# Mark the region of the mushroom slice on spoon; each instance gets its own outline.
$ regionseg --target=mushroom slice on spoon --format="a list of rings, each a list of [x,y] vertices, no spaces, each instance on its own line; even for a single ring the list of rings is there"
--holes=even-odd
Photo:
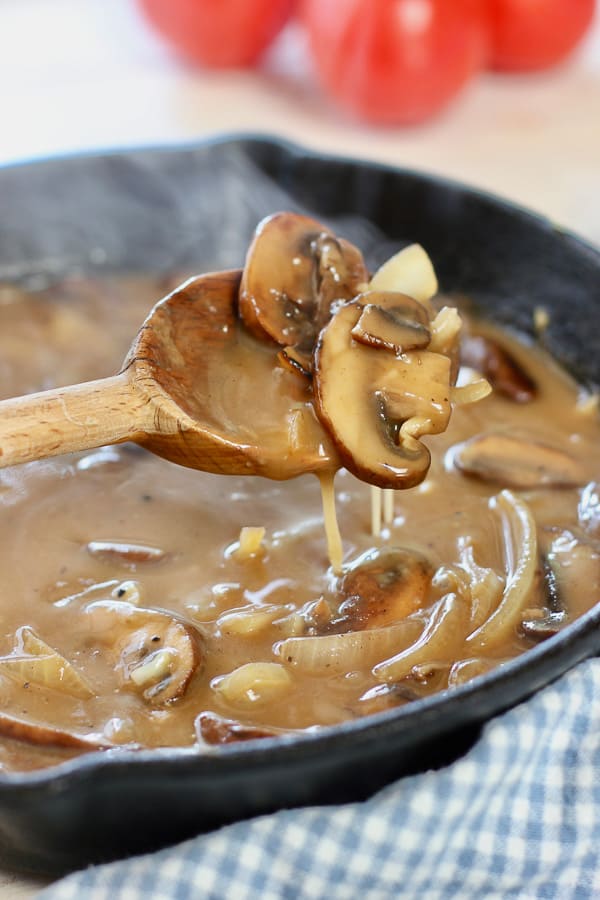
[[[314,367],[315,407],[320,420],[332,437],[344,465],[361,480],[380,487],[400,489],[414,486],[423,480],[430,465],[430,452],[419,440],[422,435],[442,432],[447,426],[450,414],[450,390],[451,364],[447,357],[424,350],[410,351],[399,356],[353,341],[353,330],[360,320],[364,307],[356,300],[340,306],[323,331],[315,348]]]
[[[350,243],[338,237],[313,218],[281,211],[265,219],[257,227],[254,239],[248,251],[239,294],[239,313],[246,327],[258,338],[273,340],[284,348],[293,348],[294,352],[284,353],[284,362],[289,355],[291,363],[304,372],[310,371],[312,348],[320,329],[330,318],[332,303],[352,299],[368,280],[368,274],[360,251]]]
[[[398,292],[369,291],[359,295],[356,299],[364,308],[358,321],[352,330],[352,337],[361,343],[389,350],[397,354],[414,349],[422,349],[428,346],[431,336],[429,329],[429,318],[426,310],[419,302],[408,296]]]

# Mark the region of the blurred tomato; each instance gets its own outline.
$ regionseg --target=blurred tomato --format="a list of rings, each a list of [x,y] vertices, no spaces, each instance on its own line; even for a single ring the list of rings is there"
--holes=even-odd
[[[485,0],[304,0],[303,13],[318,74],[326,90],[345,108],[367,121],[385,124],[403,124],[420,122],[443,108],[486,60],[488,31]]]
[[[182,54],[192,60],[211,67],[227,67],[248,66],[254,63],[271,42],[290,16],[295,0],[138,0],[141,6],[150,21],[167,40]]]
[[[592,21],[596,0],[488,0],[491,20],[491,66],[499,70],[512,71],[523,71],[545,68],[562,60],[577,44]]]

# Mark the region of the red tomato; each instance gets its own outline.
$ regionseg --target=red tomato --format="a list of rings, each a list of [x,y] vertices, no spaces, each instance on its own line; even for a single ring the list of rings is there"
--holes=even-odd
[[[562,60],[577,44],[592,21],[596,0],[488,0],[491,20],[491,68],[508,71],[522,71],[540,69],[550,66]]]
[[[373,123],[392,124],[416,123],[441,110],[485,62],[487,50],[487,15],[484,0],[305,0],[303,13],[318,74],[326,90],[346,109]]]
[[[295,0],[139,0],[140,5],[153,25],[180,53],[193,61],[212,67],[229,67],[248,66],[254,63],[271,42],[290,16]]]

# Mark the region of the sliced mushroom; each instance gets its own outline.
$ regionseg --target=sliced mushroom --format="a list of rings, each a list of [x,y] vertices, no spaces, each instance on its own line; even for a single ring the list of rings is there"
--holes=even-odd
[[[162,549],[130,542],[106,541],[101,541],[92,541],[87,544],[87,550],[94,557],[113,564],[118,564],[134,570],[139,564],[157,563],[163,561],[167,555]]]
[[[301,375],[306,378],[310,378],[312,369],[312,360],[313,342],[307,342],[306,347],[302,346],[286,346],[279,351],[277,358],[281,365]]]
[[[98,734],[83,734],[58,728],[45,724],[23,719],[4,713],[0,713],[0,735],[42,746],[69,748],[76,748],[82,751],[90,751],[109,748],[115,746],[104,739]]]
[[[202,660],[200,635],[194,627],[163,611],[137,607],[121,600],[104,600],[89,604],[85,610],[90,622],[90,629],[96,640],[108,646],[123,683],[139,691],[148,702],[159,705],[174,701],[183,695]]]
[[[379,684],[365,691],[359,698],[359,707],[360,715],[371,715],[391,709],[419,699],[423,696],[423,692],[418,690],[415,685],[403,680],[395,684]]]
[[[91,687],[66,658],[36,635],[34,631],[26,625],[18,629],[15,651],[12,655],[0,658],[0,673],[8,676],[12,679],[22,683],[33,683],[45,688],[49,688],[80,699],[86,699],[95,695]]]
[[[273,730],[246,725],[237,721],[225,718],[213,712],[204,711],[195,719],[195,729],[199,742],[211,745],[218,745],[269,738],[285,732],[280,729]]]
[[[508,351],[491,338],[482,336],[467,336],[462,341],[460,351],[461,363],[477,370],[488,380],[496,391],[503,396],[518,403],[525,403],[530,401],[537,395],[537,387],[534,381]]]
[[[596,544],[568,530],[553,533],[550,544],[544,549],[548,566],[552,572],[554,583],[553,600],[551,595],[546,601],[550,610],[556,612],[565,612],[570,621],[586,612],[589,608],[589,598],[600,595],[600,553]]]
[[[523,619],[520,627],[523,634],[527,637],[537,640],[544,640],[557,634],[567,623],[567,619],[565,613],[555,612],[551,612],[546,609],[526,609],[523,614]]]
[[[247,254],[239,295],[239,313],[246,327],[259,339],[269,338],[285,348],[297,348],[303,360],[300,370],[306,361],[310,367],[311,350],[320,329],[330,317],[332,304],[336,301],[351,299],[368,280],[368,274],[359,250],[347,241],[340,239],[316,220],[297,214],[281,212],[264,219],[259,225]],[[292,365],[297,359],[293,349],[285,351]]]
[[[491,432],[481,434],[454,448],[452,458],[457,468],[466,474],[486,481],[518,489],[530,489],[544,487],[574,487],[585,481],[585,476],[578,462],[562,450],[540,442],[512,436],[508,434]]]
[[[528,609],[524,610],[520,630],[525,636],[535,640],[543,640],[556,634],[568,624],[569,618],[563,602],[562,591],[558,584],[556,566],[548,555],[541,554],[541,566],[543,574],[543,590],[545,603],[543,607]]]
[[[351,332],[352,337],[363,344],[390,350],[398,354],[409,350],[426,348],[430,340],[428,313],[424,307],[414,299],[401,293],[370,291],[359,295],[355,301],[365,307]]]
[[[425,606],[433,574],[433,568],[427,559],[418,553],[400,548],[385,548],[366,555],[344,575],[340,585],[340,593],[344,599],[339,608],[339,616],[334,619],[330,627],[334,631],[373,629],[385,627],[405,618]]]
[[[362,304],[352,301],[341,306],[321,333],[315,350],[314,365],[315,408],[320,421],[333,438],[344,465],[362,481],[384,488],[407,488],[422,482],[430,465],[430,451],[417,439],[425,434],[439,433],[447,427],[450,414],[449,388],[450,362],[447,357],[421,350],[408,352],[400,357],[354,342],[352,332],[363,312]]]

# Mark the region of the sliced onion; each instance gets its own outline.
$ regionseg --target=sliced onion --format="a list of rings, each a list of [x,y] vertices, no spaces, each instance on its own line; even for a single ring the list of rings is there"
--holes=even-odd
[[[432,262],[425,250],[419,244],[413,244],[404,248],[389,259],[379,268],[370,281],[369,289],[373,291],[397,291],[408,295],[425,304],[438,292],[438,284]]]
[[[289,611],[289,607],[284,607],[271,604],[266,604],[261,606],[249,606],[239,609],[227,611],[218,618],[216,624],[222,634],[233,635],[252,638],[258,633],[265,631],[277,618],[281,618]]]
[[[385,658],[389,654],[409,645],[417,639],[423,628],[422,617],[409,617],[394,625],[366,631],[357,631],[321,636],[291,637],[276,645],[275,651],[284,663],[311,675],[343,674],[354,670],[368,668]]]
[[[472,543],[468,540],[462,540],[460,546],[460,568],[466,573],[472,601],[471,619],[472,627],[477,628],[484,623],[498,606],[502,597],[504,588],[504,580],[492,569],[478,565],[474,559]]]
[[[474,657],[457,661],[453,664],[448,677],[448,687],[456,687],[466,683],[476,677],[484,674],[501,665],[507,661],[506,659],[486,659],[479,657]]]
[[[437,352],[445,355],[449,353],[452,348],[455,344],[462,326],[462,322],[458,311],[453,307],[443,307],[432,320],[430,325],[431,337],[429,348],[432,352]]]
[[[262,704],[280,699],[292,686],[292,678],[288,671],[280,664],[269,662],[251,662],[243,665],[229,673],[215,678],[211,683],[211,687],[230,704],[245,707]]]
[[[251,559],[262,553],[263,549],[262,545],[266,530],[264,526],[246,526],[241,528],[238,545],[237,549],[233,552],[237,560],[246,560]]]
[[[49,688],[80,699],[86,699],[94,696],[93,689],[68,660],[35,634],[29,626],[23,626],[17,632],[17,647],[12,655],[0,658],[0,673],[20,683],[32,682],[44,688]]]
[[[503,529],[507,578],[506,585],[501,603],[483,624],[468,636],[467,641],[471,647],[481,648],[502,642],[513,634],[521,621],[523,609],[527,602],[533,585],[538,563],[537,536],[535,521],[527,504],[511,492],[505,490],[490,501],[490,505],[500,513]]]
[[[477,402],[488,396],[492,391],[492,387],[486,379],[482,378],[476,381],[460,386],[454,386],[450,385],[450,399],[453,404],[458,405],[464,405]]]
[[[414,666],[434,660],[439,661],[445,660],[458,642],[462,642],[469,626],[470,605],[461,595],[450,593],[440,599],[433,608],[425,628],[417,641],[397,655],[374,666],[373,673],[378,680],[386,682],[397,681],[409,675]]]

